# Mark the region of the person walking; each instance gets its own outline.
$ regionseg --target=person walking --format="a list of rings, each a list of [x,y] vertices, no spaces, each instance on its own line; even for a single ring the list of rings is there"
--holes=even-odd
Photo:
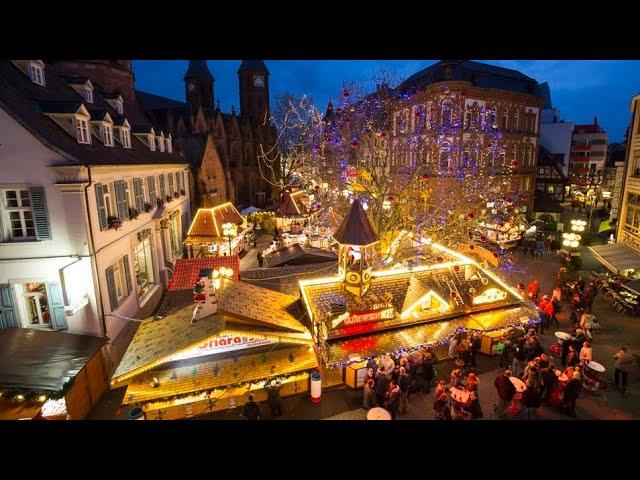
[[[539,283],[537,279],[533,279],[528,286],[528,293],[529,299],[530,299],[535,302],[539,299],[538,298],[540,287]]]
[[[617,389],[621,388],[622,395],[626,395],[627,388],[628,374],[633,364],[633,358],[628,354],[628,350],[626,346],[622,346],[614,357],[615,361],[615,384]]]
[[[469,350],[470,354],[469,358],[470,362],[470,366],[476,368],[476,356],[481,347],[481,338],[480,334],[472,333],[471,345]]]
[[[566,366],[569,367],[573,367],[577,366],[580,362],[579,357],[574,346],[570,344],[568,353],[566,359]]]
[[[589,342],[585,340],[579,354],[579,359],[581,364],[585,364],[591,362],[592,360],[592,349]]]
[[[376,399],[375,384],[372,379],[368,379],[365,383],[364,388],[363,407],[366,411],[376,406]]]
[[[282,416],[282,399],[280,395],[280,391],[282,387],[282,384],[279,380],[275,382],[271,382],[266,386],[267,394],[267,403],[271,410],[271,417],[276,418]]]
[[[424,385],[425,393],[429,394],[431,389],[432,381],[433,383],[434,365],[433,356],[429,351],[423,355],[423,358],[421,364],[421,372]]]
[[[259,404],[254,401],[254,396],[251,392],[248,396],[248,400],[245,404],[243,408],[243,416],[248,420],[261,420],[262,416]]]
[[[499,397],[499,403],[494,406],[494,409],[498,417],[502,418],[506,415],[506,410],[511,403],[516,392],[516,389],[510,379],[512,373],[509,369],[498,375],[494,381],[495,386]]]
[[[470,373],[467,378],[466,390],[470,393],[471,397],[471,407],[468,409],[473,419],[483,418],[483,414],[480,401],[478,395],[478,388],[480,381],[478,377],[474,373]]]
[[[383,405],[385,399],[385,395],[387,391],[389,384],[389,377],[385,371],[385,367],[381,365],[378,369],[376,376],[375,384],[376,396],[379,405]]]
[[[543,387],[543,399],[545,403],[549,403],[549,399],[552,391],[556,384],[558,380],[558,378],[555,373],[555,366],[551,364],[547,368],[543,368],[541,372],[542,381]]]
[[[408,397],[410,385],[410,376],[406,371],[405,367],[400,367],[399,371],[398,380],[398,385],[400,389],[399,408],[399,414],[404,416],[407,412],[408,406]]]

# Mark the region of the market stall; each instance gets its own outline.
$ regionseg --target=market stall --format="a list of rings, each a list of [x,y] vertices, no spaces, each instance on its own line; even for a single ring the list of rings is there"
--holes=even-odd
[[[212,256],[224,256],[240,254],[251,248],[252,225],[247,223],[230,201],[212,208],[202,208],[197,211],[184,242],[189,258],[194,258]]]
[[[284,191],[282,202],[277,210],[276,217],[276,226],[280,233],[290,233],[294,235],[298,235],[303,234],[303,229],[309,225],[309,221],[313,219],[315,212],[312,208],[312,203],[309,195],[303,190],[292,191]]]
[[[338,214],[336,214],[332,207],[328,207],[320,212],[312,221],[306,231],[311,246],[317,248],[322,248],[329,249],[335,242],[332,236],[341,223],[342,219]]]
[[[480,221],[477,226],[477,230],[480,234],[481,238],[488,243],[499,246],[501,248],[506,249],[513,248],[522,237],[529,227],[527,223],[522,219],[512,215],[508,216],[493,215]]]

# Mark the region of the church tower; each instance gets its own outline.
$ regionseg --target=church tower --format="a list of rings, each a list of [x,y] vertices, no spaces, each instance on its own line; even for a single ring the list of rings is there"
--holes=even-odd
[[[354,199],[349,212],[334,234],[334,238],[339,244],[339,257],[338,261],[339,273],[345,289],[360,299],[370,287],[372,275],[372,270],[376,254],[375,247],[379,240],[373,229],[359,199]]]
[[[238,72],[241,112],[241,117],[246,117],[251,121],[263,124],[270,117],[269,94],[269,72],[262,60],[243,60]]]
[[[196,115],[199,107],[202,107],[204,115],[208,118],[212,118],[213,105],[214,101],[213,88],[214,79],[208,68],[206,60],[189,60],[189,65],[184,77],[188,110],[190,115]]]

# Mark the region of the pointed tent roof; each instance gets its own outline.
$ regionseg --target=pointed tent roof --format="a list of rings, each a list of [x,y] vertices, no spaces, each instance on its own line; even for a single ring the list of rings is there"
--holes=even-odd
[[[402,309],[402,313],[406,312],[409,309],[413,308],[430,290],[414,275],[410,279],[410,283],[403,304]]]
[[[302,190],[298,190],[294,192],[285,192],[282,204],[278,208],[278,214],[285,216],[301,216],[306,214],[306,208],[304,204],[305,199],[308,198],[307,194]]]
[[[262,72],[268,75],[269,73],[268,69],[262,60],[243,60],[239,68],[238,73],[242,71],[247,71]]]
[[[206,60],[189,60],[189,64],[186,74],[185,72],[184,80],[191,78],[200,78],[204,77],[209,79],[213,81],[214,79],[211,73],[208,68]]]
[[[340,244],[357,245],[368,245],[379,241],[359,200],[355,199],[352,204],[349,212],[333,236]]]

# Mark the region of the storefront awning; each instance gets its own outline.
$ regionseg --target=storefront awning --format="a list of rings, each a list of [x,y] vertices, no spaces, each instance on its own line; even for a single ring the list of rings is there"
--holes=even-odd
[[[624,270],[640,268],[640,254],[621,244],[616,243],[614,244],[600,245],[594,246],[589,248],[595,255],[598,260],[606,267],[613,272],[617,273]]]

